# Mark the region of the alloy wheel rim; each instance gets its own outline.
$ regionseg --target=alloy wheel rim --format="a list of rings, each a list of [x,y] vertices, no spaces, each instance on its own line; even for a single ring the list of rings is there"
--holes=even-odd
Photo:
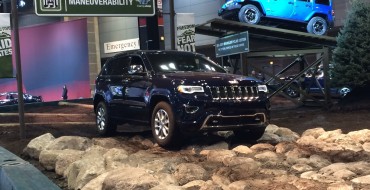
[[[105,112],[104,108],[100,107],[97,112],[97,125],[99,130],[102,131],[105,129],[106,121],[105,116]]]
[[[155,128],[155,133],[158,138],[162,140],[166,138],[168,136],[169,132],[169,118],[168,114],[165,110],[161,109],[159,110],[158,110],[155,116],[154,126]]]
[[[314,32],[316,34],[320,34],[320,35],[324,33],[324,29],[325,27],[323,22],[321,21],[316,21],[313,26]]]
[[[256,10],[252,9],[249,9],[245,11],[245,19],[250,23],[255,23],[257,19],[256,16]]]

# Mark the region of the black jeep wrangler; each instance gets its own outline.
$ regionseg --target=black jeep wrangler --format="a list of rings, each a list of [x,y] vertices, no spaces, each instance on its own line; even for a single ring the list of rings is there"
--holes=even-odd
[[[238,136],[252,140],[256,140],[262,136],[269,121],[270,102],[267,98],[267,86],[260,84],[257,80],[239,75],[228,74],[224,69],[203,55],[189,52],[171,51],[148,51],[137,50],[118,54],[106,61],[96,80],[96,86],[94,98],[94,108],[96,115],[96,121],[98,130],[101,135],[109,135],[116,131],[117,124],[129,124],[133,127],[143,125],[151,128],[155,140],[161,147],[172,148],[178,146],[184,136],[198,132],[231,130]]]

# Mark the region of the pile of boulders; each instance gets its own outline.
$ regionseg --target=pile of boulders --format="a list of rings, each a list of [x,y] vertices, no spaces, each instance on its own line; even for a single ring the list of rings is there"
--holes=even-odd
[[[219,141],[209,145],[189,145],[181,150],[169,151],[161,148],[150,139],[141,136],[105,138],[89,138],[73,136],[64,136],[57,138],[48,133],[33,139],[24,150],[24,154],[38,161],[44,168],[64,177],[68,184],[68,189],[96,190],[103,189],[141,189],[164,190],[188,189],[215,190],[272,189],[299,189],[305,190],[314,189],[318,190],[322,189],[335,190],[370,189],[370,130],[354,131],[344,135],[341,130],[327,131],[321,128],[307,130],[300,136],[291,130],[273,125],[269,125],[263,137],[255,145],[241,144],[232,147],[225,141]]]

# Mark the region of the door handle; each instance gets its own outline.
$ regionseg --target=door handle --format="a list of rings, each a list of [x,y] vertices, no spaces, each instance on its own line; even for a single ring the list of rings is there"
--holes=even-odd
[[[108,78],[108,79],[105,80],[108,82],[110,82],[112,80]]]
[[[295,4],[291,1],[289,1],[288,4],[293,4],[291,5]]]
[[[124,79],[123,78],[122,82],[126,83],[130,81],[128,79]]]

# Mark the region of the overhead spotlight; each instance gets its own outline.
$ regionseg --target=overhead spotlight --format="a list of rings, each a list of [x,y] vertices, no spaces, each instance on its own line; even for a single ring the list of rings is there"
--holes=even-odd
[[[23,0],[20,0],[19,3],[19,7],[24,7],[26,4],[27,3]]]

